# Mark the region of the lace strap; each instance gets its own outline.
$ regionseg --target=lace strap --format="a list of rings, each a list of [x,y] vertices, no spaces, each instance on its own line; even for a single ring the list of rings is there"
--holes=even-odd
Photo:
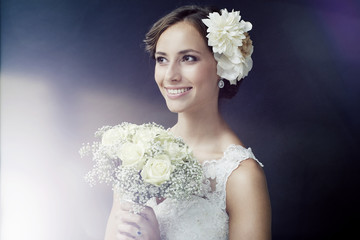
[[[226,184],[229,177],[234,170],[239,166],[242,161],[249,159],[253,159],[262,167],[264,166],[255,156],[252,151],[250,147],[248,148],[247,149],[239,145],[233,145],[228,148],[224,154],[224,162],[223,160],[224,165],[222,167],[224,172],[223,173],[218,182],[217,188],[221,191],[223,205],[223,209],[227,208],[226,207]]]
[[[255,156],[252,151],[250,147],[248,148],[247,149],[240,145],[232,145],[225,151],[224,155],[225,161],[233,163],[233,164],[235,167],[236,168],[232,169],[230,173],[238,167],[238,166],[241,162],[250,158],[253,159],[262,167],[264,166]]]

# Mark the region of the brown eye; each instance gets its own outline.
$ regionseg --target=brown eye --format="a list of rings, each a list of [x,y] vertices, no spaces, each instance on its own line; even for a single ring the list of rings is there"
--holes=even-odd
[[[156,62],[159,63],[165,63],[166,61],[167,60],[163,57],[159,56],[160,57],[156,57]]]
[[[197,58],[194,56],[190,55],[187,55],[183,56],[183,57],[182,61],[187,62],[193,62],[197,61]]]

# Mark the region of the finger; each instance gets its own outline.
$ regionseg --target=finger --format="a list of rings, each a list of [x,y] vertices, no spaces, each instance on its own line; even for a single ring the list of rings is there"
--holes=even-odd
[[[116,236],[116,240],[133,240],[137,238],[130,236],[126,234],[121,233],[117,233]]]
[[[117,232],[121,234],[123,234],[127,236],[135,238],[141,234],[139,227],[132,225],[133,224],[120,223],[117,227]]]
[[[134,204],[133,202],[122,199],[121,201],[120,199],[120,207],[127,210],[130,210],[133,204]]]
[[[122,210],[132,212],[137,214],[141,214],[142,212],[145,208],[145,206],[137,203],[130,202],[124,201],[120,206],[120,207]]]
[[[116,213],[115,217],[118,218],[122,217],[123,216],[130,216],[128,217],[133,216],[140,216],[140,214],[133,213],[133,212],[121,209],[119,209]]]
[[[156,219],[156,217],[152,209],[147,210],[144,212],[138,214],[131,211],[125,210],[128,208],[123,208],[118,211],[115,216],[117,220],[122,219],[123,221],[130,222],[136,222],[140,224],[144,223],[150,219]]]
[[[134,203],[131,203],[127,202],[125,204],[121,205],[120,210],[123,212],[129,212],[138,215],[145,216],[143,217],[147,218],[155,216],[155,214],[152,208],[148,206],[142,206],[143,208],[140,213],[136,213],[133,211],[134,209],[133,207],[139,204]]]
[[[151,207],[147,206],[145,206],[145,208],[141,213],[142,216],[147,220],[152,221],[156,219],[156,216],[154,211]]]
[[[124,211],[126,212],[118,212],[116,216],[116,218],[118,222],[129,223],[137,225],[139,225],[143,224],[147,221],[145,217],[141,215],[136,214],[128,212]]]
[[[121,202],[120,206],[122,209],[130,211],[133,210],[134,206],[144,206],[138,203],[133,202],[125,200],[121,200]]]

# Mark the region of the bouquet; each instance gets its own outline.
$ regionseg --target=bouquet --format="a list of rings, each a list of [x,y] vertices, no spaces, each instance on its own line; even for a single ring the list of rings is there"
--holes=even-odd
[[[99,129],[94,136],[101,138],[101,141],[85,144],[80,150],[81,157],[91,154],[94,165],[86,176],[86,180],[92,185],[98,182],[104,182],[112,185],[113,190],[117,192],[123,198],[134,202],[143,205],[150,199],[154,197],[161,198],[170,198],[180,200],[184,200],[188,199],[193,195],[197,195],[201,193],[201,187],[203,180],[203,174],[201,166],[194,157],[190,149],[181,138],[176,137],[159,125],[154,123],[150,123],[138,125],[125,122],[115,126],[105,126]]]

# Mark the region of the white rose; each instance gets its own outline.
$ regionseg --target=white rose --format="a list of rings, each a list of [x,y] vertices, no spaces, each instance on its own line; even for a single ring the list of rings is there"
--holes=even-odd
[[[167,155],[160,155],[148,160],[143,169],[141,173],[141,175],[145,182],[158,186],[159,186],[166,181],[170,179],[170,175],[174,169],[174,166],[171,165],[171,161]]]
[[[117,155],[122,161],[122,165],[125,166],[129,167],[133,167],[138,170],[141,170],[144,165],[145,161],[144,155],[145,151],[144,147],[141,145],[128,142],[122,144],[117,154]]]
[[[175,142],[166,142],[165,146],[165,150],[171,158],[171,160],[175,161],[179,161],[185,158],[188,153],[189,155],[189,149],[185,146],[179,146],[179,144]]]
[[[112,146],[119,142],[125,137],[125,133],[123,132],[121,128],[112,128],[108,130],[102,135],[102,145],[107,146]]]
[[[142,144],[148,146],[148,145],[153,138],[155,137],[155,132],[150,129],[141,129],[137,131],[133,137],[133,141],[136,143]]]

